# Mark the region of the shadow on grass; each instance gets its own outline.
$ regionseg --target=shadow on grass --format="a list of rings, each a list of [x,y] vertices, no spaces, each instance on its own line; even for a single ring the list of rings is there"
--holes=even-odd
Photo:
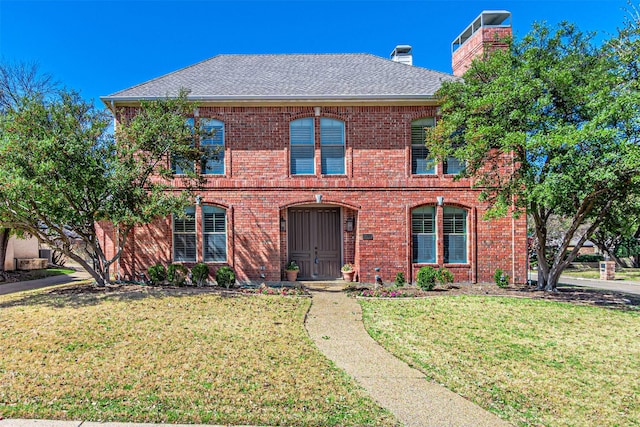
[[[193,287],[159,287],[123,284],[98,287],[93,284],[72,284],[51,289],[41,289],[19,294],[12,294],[5,297],[0,297],[0,308],[27,306],[43,306],[57,308],[76,308],[99,305],[104,301],[135,301],[149,298],[160,299],[167,297],[181,297],[202,294],[213,294],[223,297],[239,297],[245,295],[238,292],[224,290],[220,288],[210,287],[199,288]]]

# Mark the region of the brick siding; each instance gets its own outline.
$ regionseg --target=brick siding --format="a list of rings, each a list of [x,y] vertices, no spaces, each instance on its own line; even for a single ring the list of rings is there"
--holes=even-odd
[[[424,205],[436,205],[436,196],[443,196],[445,206],[463,207],[468,213],[468,264],[446,265],[454,274],[456,282],[490,282],[497,267],[509,272],[515,282],[525,282],[526,226],[524,217],[486,221],[482,219],[486,206],[478,202],[478,190],[471,190],[469,180],[454,181],[452,176],[442,176],[440,164],[437,176],[412,176],[410,172],[411,121],[419,118],[435,116],[435,106],[344,106],[322,107],[320,118],[314,116],[313,107],[299,106],[275,107],[225,107],[208,106],[199,108],[199,116],[217,118],[225,123],[225,176],[207,176],[205,187],[198,192],[202,204],[223,207],[227,212],[227,264],[211,263],[212,270],[222,265],[232,265],[240,280],[260,280],[277,281],[282,279],[284,266],[288,260],[286,231],[280,231],[280,218],[287,220],[287,208],[315,203],[315,194],[321,194],[323,204],[341,207],[342,213],[342,261],[356,264],[360,282],[374,281],[375,267],[380,267],[383,280],[391,283],[397,272],[403,271],[408,280],[414,280],[418,265],[411,263],[411,209]],[[345,121],[346,174],[341,176],[321,176],[320,171],[319,138],[316,134],[316,176],[290,176],[289,157],[289,122],[300,117],[316,117],[316,133],[321,116]],[[130,278],[157,262],[170,263],[172,255],[172,225],[169,217],[147,225],[137,226],[130,236],[119,264],[121,276]],[[113,251],[114,233],[112,226],[99,224],[103,232],[100,237],[107,251]],[[355,230],[346,232],[346,218],[355,218]],[[198,260],[202,259],[202,237],[198,234]],[[196,209],[197,230],[201,230],[201,209]],[[442,260],[443,246],[438,239],[438,260]],[[363,240],[363,234],[373,234],[373,240]],[[180,188],[180,180],[176,179],[173,186]]]

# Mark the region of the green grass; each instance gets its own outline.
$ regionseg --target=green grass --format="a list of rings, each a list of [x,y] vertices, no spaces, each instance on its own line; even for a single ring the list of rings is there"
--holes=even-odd
[[[598,269],[589,268],[589,269],[574,270],[568,269],[564,270],[562,274],[563,276],[574,277],[589,279],[600,279],[600,274]],[[640,281],[640,269],[626,268],[620,271],[616,271],[615,276],[615,280]]]
[[[263,296],[224,297],[195,290],[166,291],[150,288],[134,292],[72,292],[63,290],[0,297],[0,416],[8,418],[75,419],[102,421],[275,425],[395,425],[397,420],[371,400],[355,383],[320,354],[306,333],[303,323],[310,299]]]
[[[75,270],[68,269],[62,268],[50,268],[48,269],[43,269],[27,271],[21,272],[20,280],[23,281],[34,280],[53,276],[71,274],[75,272]]]
[[[506,419],[518,425],[579,426],[640,426],[640,313],[520,298],[459,296],[455,297],[437,297],[419,300],[361,301],[366,328],[372,336],[391,352],[424,372],[428,377]]]

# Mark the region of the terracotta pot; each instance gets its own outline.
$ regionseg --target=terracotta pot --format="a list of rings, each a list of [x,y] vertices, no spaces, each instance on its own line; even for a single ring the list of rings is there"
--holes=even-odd
[[[354,278],[355,274],[355,270],[350,270],[352,271],[342,271],[342,275],[343,279],[344,280],[348,282],[352,282]]]
[[[293,282],[297,280],[298,270],[286,270],[285,272],[288,281]]]

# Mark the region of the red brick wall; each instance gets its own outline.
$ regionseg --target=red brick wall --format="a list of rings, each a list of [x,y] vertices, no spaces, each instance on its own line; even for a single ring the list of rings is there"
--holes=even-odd
[[[458,206],[468,210],[468,264],[448,266],[460,282],[491,281],[496,267],[510,272],[517,283],[525,281],[526,230],[524,219],[505,218],[488,222],[481,219],[486,207],[477,201],[478,190],[471,190],[469,180],[454,181],[452,177],[441,175],[441,166],[436,176],[410,176],[410,124],[413,119],[435,115],[435,106],[384,106],[322,107],[321,117],[339,118],[345,122],[346,148],[346,176],[324,176],[320,174],[318,145],[316,176],[289,176],[289,122],[297,118],[314,116],[313,107],[286,107],[200,107],[200,117],[213,117],[225,122],[225,176],[209,176],[204,189],[198,192],[203,203],[227,208],[227,242],[228,264],[234,267],[240,280],[259,280],[262,273],[268,281],[281,281],[284,266],[288,260],[286,232],[280,232],[280,218],[287,218],[287,207],[315,203],[315,194],[322,194],[322,203],[341,207],[343,222],[343,262],[355,263],[361,281],[373,282],[376,267],[380,267],[383,280],[391,283],[397,272],[403,271],[408,280],[415,280],[415,267],[411,262],[411,209],[426,204],[435,205],[437,195],[445,197],[445,206]],[[130,277],[156,262],[170,263],[172,254],[171,220],[167,218],[145,226],[138,226],[129,240],[121,262],[122,273]],[[355,231],[345,231],[347,217],[355,217]],[[199,235],[198,260],[202,258],[202,241]],[[438,259],[442,260],[443,248],[438,244]],[[197,208],[197,223],[200,230],[201,212]],[[373,234],[373,240],[363,240],[363,234]],[[222,264],[212,264],[213,269]]]
[[[453,52],[452,57],[452,64],[453,74],[457,76],[462,76],[469,68],[473,59],[480,55],[487,53],[497,48],[506,48],[507,46],[503,40],[512,35],[512,28],[510,27],[483,27],[477,31],[464,43]]]

